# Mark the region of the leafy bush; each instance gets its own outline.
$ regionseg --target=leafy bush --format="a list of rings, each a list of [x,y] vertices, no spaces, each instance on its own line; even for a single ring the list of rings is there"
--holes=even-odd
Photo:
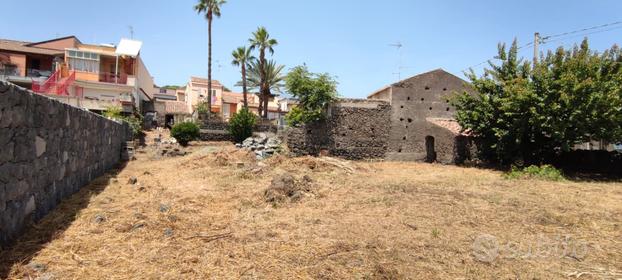
[[[208,103],[206,102],[202,102],[198,104],[196,108],[197,112],[201,114],[206,114],[210,112],[209,108],[208,107]]]
[[[289,93],[290,93],[299,100],[298,106],[290,111],[286,117],[288,124],[293,126],[303,123],[307,123],[324,120],[326,109],[330,103],[337,99],[337,83],[333,77],[326,73],[318,74],[309,72],[307,66],[297,66],[290,71],[286,78],[286,87]]]
[[[127,122],[132,130],[133,136],[136,137],[140,136],[142,133],[142,126],[143,118],[139,113],[134,116],[126,116],[122,115],[122,108],[119,106],[108,106],[104,111],[102,115],[110,119]]]
[[[175,138],[182,146],[186,146],[190,141],[198,139],[200,135],[200,131],[199,126],[192,122],[183,122],[181,123],[175,124],[171,130],[171,136]]]
[[[511,179],[529,179],[533,178],[538,179],[553,181],[560,181],[565,179],[561,171],[550,165],[545,165],[539,166],[533,165],[522,169],[515,166],[513,166],[511,171],[506,174],[506,178]]]
[[[254,114],[247,109],[249,108],[243,108],[230,119],[229,124],[229,131],[233,136],[235,141],[239,143],[243,141],[247,138],[252,136],[253,127],[256,122],[256,118]]]

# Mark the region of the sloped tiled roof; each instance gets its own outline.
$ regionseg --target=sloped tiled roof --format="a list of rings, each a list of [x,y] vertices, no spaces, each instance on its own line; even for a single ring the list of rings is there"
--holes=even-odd
[[[14,40],[0,39],[0,51],[4,50],[5,51],[10,51],[26,53],[40,54],[47,55],[61,55],[65,52],[58,50],[38,47],[34,47],[28,46],[31,42],[16,41]]]
[[[471,135],[469,131],[462,131],[462,127],[460,125],[455,119],[445,118],[426,118],[426,122],[427,121],[435,125],[446,129],[454,134],[467,136]]]
[[[206,84],[206,86],[208,82],[208,78],[196,77],[193,76],[190,78],[192,83],[199,83]],[[222,87],[222,84],[217,80],[212,79],[212,86],[215,87]]]
[[[190,113],[187,106],[186,107],[186,103],[179,101],[164,101],[165,105],[165,111],[168,113],[186,114],[190,114]]]

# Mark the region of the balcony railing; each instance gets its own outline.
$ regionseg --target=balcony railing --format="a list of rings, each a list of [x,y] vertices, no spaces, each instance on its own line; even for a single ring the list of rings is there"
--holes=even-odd
[[[0,76],[20,76],[20,71],[18,68],[14,67],[3,67],[5,68],[0,67]]]
[[[111,73],[101,72],[99,74],[99,81],[101,82],[119,84],[127,84],[128,76],[127,74],[121,73],[115,75],[115,73]]]
[[[51,76],[54,72],[50,70],[42,70],[29,68],[28,70],[27,68],[26,76],[29,77],[40,77],[47,78]]]

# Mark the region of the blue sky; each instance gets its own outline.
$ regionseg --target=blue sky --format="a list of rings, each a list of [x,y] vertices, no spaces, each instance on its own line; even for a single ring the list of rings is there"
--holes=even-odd
[[[233,85],[240,80],[239,69],[231,65],[231,50],[246,43],[251,33],[259,26],[265,26],[273,37],[280,41],[273,58],[288,68],[304,63],[313,71],[324,72],[337,76],[340,95],[348,97],[363,97],[373,91],[398,79],[398,66],[402,65],[401,78],[438,68],[442,68],[461,77],[463,69],[481,62],[495,55],[497,42],[509,42],[516,37],[521,45],[533,40],[533,33],[537,31],[544,35],[551,35],[621,20],[622,0],[589,1],[585,0],[510,0],[506,1],[486,0],[442,0],[431,1],[397,0],[374,1],[368,0],[230,0],[222,9],[223,16],[214,22],[213,76],[228,87],[238,91]],[[3,15],[0,19],[0,38],[34,41],[44,40],[58,36],[75,35],[85,43],[117,43],[121,37],[129,37],[129,25],[133,26],[135,39],[144,41],[142,56],[157,84],[186,84],[190,75],[207,76],[207,22],[192,10],[195,0],[133,0],[96,2],[67,0],[46,1],[2,0]],[[622,41],[622,27],[611,31],[589,35],[593,49],[602,50]],[[543,45],[543,49],[580,42],[581,36]],[[401,54],[389,44],[402,42]],[[529,58],[533,51],[526,47],[520,54]]]

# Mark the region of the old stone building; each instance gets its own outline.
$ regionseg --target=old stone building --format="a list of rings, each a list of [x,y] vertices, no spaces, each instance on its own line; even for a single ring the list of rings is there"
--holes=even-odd
[[[449,102],[449,97],[458,92],[473,92],[467,82],[441,69],[437,69],[398,82],[390,85],[369,95],[368,99],[384,100],[390,102],[391,108],[390,125],[386,158],[390,160],[421,161],[448,163],[460,163],[469,156],[468,139],[461,131],[460,127],[454,119],[455,112]]]

